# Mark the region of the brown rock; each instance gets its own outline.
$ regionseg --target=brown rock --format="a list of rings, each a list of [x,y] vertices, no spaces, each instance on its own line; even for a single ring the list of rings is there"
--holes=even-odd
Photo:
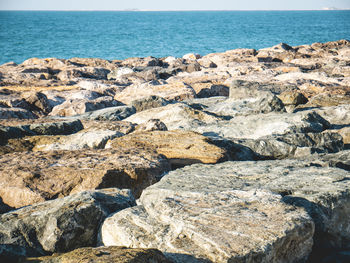
[[[90,247],[80,248],[67,253],[61,254],[56,253],[51,256],[42,257],[36,258],[31,258],[23,259],[18,262],[23,263],[27,263],[31,262],[42,263],[78,263],[92,263],[90,262],[99,263],[143,263],[147,262],[158,263],[168,263],[172,262],[165,258],[162,252],[156,249],[136,248],[130,248],[122,247],[110,246],[108,247],[100,247],[94,248]]]
[[[350,145],[350,127],[346,127],[341,129],[337,132],[343,137],[343,141],[345,145]]]
[[[115,95],[115,100],[128,104],[135,100],[147,97],[154,95],[161,97],[167,100],[183,100],[193,98],[196,96],[195,92],[192,87],[189,86],[182,82],[175,82],[175,83],[160,85],[154,85],[146,83],[141,85],[133,85],[126,88],[121,92]]]
[[[308,101],[306,97],[300,92],[294,91],[286,91],[277,96],[282,101],[284,105],[294,105],[296,106],[300,104],[304,104]]]
[[[157,131],[138,133],[134,133],[118,138],[112,140],[105,146],[117,149],[127,147],[140,148],[138,149],[147,148],[152,148],[164,155],[168,158],[173,168],[181,167],[187,165],[197,163],[216,163],[227,160],[227,151],[216,146],[206,137],[194,132],[174,130],[175,131]]]
[[[0,196],[5,204],[16,208],[68,195],[79,191],[112,187],[132,189],[136,196],[139,196],[142,190],[146,187],[156,182],[160,175],[169,170],[169,164],[165,157],[150,150],[126,147],[122,149],[104,150],[90,150],[39,152],[24,152],[12,154],[7,154],[0,156]]]
[[[151,119],[146,122],[138,125],[137,126],[135,129],[136,132],[155,131],[166,131],[168,130],[166,126],[163,122],[158,119]]]

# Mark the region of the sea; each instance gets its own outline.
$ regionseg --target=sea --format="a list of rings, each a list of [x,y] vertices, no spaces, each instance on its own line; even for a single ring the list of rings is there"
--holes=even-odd
[[[164,12],[102,11],[0,11],[0,64],[12,61],[18,63],[32,57],[44,58],[49,57],[65,58],[78,57],[93,57],[112,60],[133,57],[145,57],[149,56],[160,57],[172,56],[180,57],[188,53],[197,53],[202,55],[239,48],[251,48],[258,49],[272,46],[282,42],[293,46],[318,42],[324,42],[342,39],[350,39],[350,10],[335,10],[333,11],[168,11]]]

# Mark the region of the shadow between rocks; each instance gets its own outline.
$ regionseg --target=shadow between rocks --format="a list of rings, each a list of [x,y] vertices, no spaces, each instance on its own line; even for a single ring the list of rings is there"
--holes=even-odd
[[[313,247],[307,263],[346,263],[350,262],[350,254],[347,247],[350,243],[350,238],[346,240],[331,233],[327,232],[326,220],[325,217],[329,217],[332,213],[331,209],[319,204],[310,201],[304,198],[299,197],[291,196],[292,193],[279,193],[283,196],[282,201],[287,204],[295,206],[304,208],[313,220],[315,224],[315,231],[313,239],[314,241]]]

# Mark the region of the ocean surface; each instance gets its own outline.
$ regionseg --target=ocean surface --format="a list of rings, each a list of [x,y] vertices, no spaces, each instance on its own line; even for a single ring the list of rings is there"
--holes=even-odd
[[[310,44],[316,42],[324,42],[342,39],[350,39],[350,11],[213,11],[157,12],[73,12],[39,11],[0,11],[0,64],[12,61],[20,63],[31,57],[43,58],[48,57],[66,58],[77,57],[96,57],[106,59],[124,59],[128,57],[144,57],[148,56],[163,57],[170,55],[180,57],[187,53],[193,52],[203,55],[238,48],[253,48],[258,49],[271,46],[283,42],[292,45]]]

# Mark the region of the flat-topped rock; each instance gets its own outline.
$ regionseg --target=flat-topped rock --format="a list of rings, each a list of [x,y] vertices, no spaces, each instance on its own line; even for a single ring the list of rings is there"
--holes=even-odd
[[[121,92],[116,94],[114,98],[117,100],[127,104],[131,103],[134,100],[148,97],[154,95],[161,97],[167,100],[183,100],[196,97],[195,91],[189,86],[181,82],[176,83],[162,84],[154,85],[147,83],[140,85],[132,85],[126,88]]]
[[[173,167],[183,167],[183,166],[195,163],[215,163],[227,160],[228,152],[224,149],[216,146],[207,138],[197,133],[186,131],[152,131],[150,132],[140,132],[134,133],[118,138],[114,139],[107,144],[106,147],[115,148],[117,149],[126,147],[145,148],[153,148],[159,153],[165,155],[169,160]]]
[[[76,248],[96,245],[97,235],[100,225],[107,216],[112,213],[126,208],[135,205],[135,201],[129,190],[109,189],[104,190],[82,192],[67,197],[45,202],[13,211],[5,214],[0,215],[0,242],[9,256],[15,256],[19,252],[15,247],[21,247],[23,253],[16,256],[37,256],[50,254],[54,252],[65,252],[70,251]]]
[[[132,189],[135,196],[139,196],[143,189],[152,184],[158,181],[161,175],[170,169],[169,163],[165,157],[153,151],[145,149],[135,149],[130,148],[103,150],[88,150],[37,152],[25,152],[5,154],[0,156],[0,197],[2,197],[4,203],[16,208],[64,196],[81,191],[86,190],[112,187]]]
[[[102,240],[104,244],[115,245],[125,245],[133,247],[158,247],[161,251],[168,252],[180,251],[184,254],[189,254],[197,258],[206,258],[216,262],[226,262],[225,256],[233,259],[245,250],[240,246],[251,247],[246,256],[240,255],[241,260],[252,262],[278,261],[283,262],[299,262],[303,257],[307,258],[311,249],[303,242],[313,242],[309,239],[314,238],[314,256],[321,256],[327,253],[327,247],[349,247],[349,213],[350,195],[349,172],[342,169],[313,165],[313,160],[284,160],[282,161],[247,162],[229,162],[213,165],[195,164],[169,173],[158,183],[146,189],[139,200],[138,207],[127,209],[108,218],[102,226]],[[295,239],[293,249],[284,248],[285,253],[277,255],[288,258],[275,258],[268,253],[275,250],[274,243],[270,243],[268,251],[258,251],[252,248],[258,238],[258,242],[268,242],[268,236],[276,232],[266,231],[269,227],[266,222],[274,225],[271,229],[276,230],[283,228],[285,224],[298,228],[294,222],[305,225],[295,236],[292,229],[283,232],[287,240],[290,233]],[[305,211],[311,216],[316,225],[315,236],[311,228],[306,227]],[[183,262],[176,255],[168,254],[176,262]],[[305,249],[294,254],[296,247]],[[303,218],[296,221],[292,219],[299,216]],[[266,228],[254,232],[256,227]],[[293,207],[283,207],[290,203]],[[259,261],[253,255],[259,255]],[[297,216],[291,218],[286,214]],[[125,217],[129,223],[124,223]],[[147,228],[147,235],[143,233]],[[305,208],[300,210],[295,207]],[[265,219],[261,220],[261,214]]]
[[[131,122],[139,124],[149,121],[151,119],[158,119],[164,123],[170,131],[171,130],[191,127],[193,124],[210,123],[220,120],[220,118],[200,110],[196,110],[189,106],[182,103],[177,103],[175,104],[170,104],[166,106],[162,107],[155,108],[143,111],[135,114],[124,120]]]
[[[276,134],[283,134],[293,132],[305,133],[308,132],[321,132],[329,127],[329,123],[320,116],[314,112],[308,113],[298,113],[294,114],[288,113],[273,113],[242,116],[238,116],[228,121],[222,121],[216,124],[211,124],[211,123],[204,125],[192,126],[189,130],[195,131],[207,136],[219,136],[228,138],[257,139],[261,137]]]
[[[104,221],[101,230],[101,237],[104,245],[123,245],[134,248],[143,247],[155,247],[162,251],[168,258],[175,262],[300,262],[305,261],[312,248],[313,223],[305,212],[301,209],[284,204],[279,196],[267,191],[253,190],[254,191],[222,190],[206,189],[209,184],[205,184],[190,191],[178,188],[154,187],[146,190],[139,201],[139,206],[116,213]]]

